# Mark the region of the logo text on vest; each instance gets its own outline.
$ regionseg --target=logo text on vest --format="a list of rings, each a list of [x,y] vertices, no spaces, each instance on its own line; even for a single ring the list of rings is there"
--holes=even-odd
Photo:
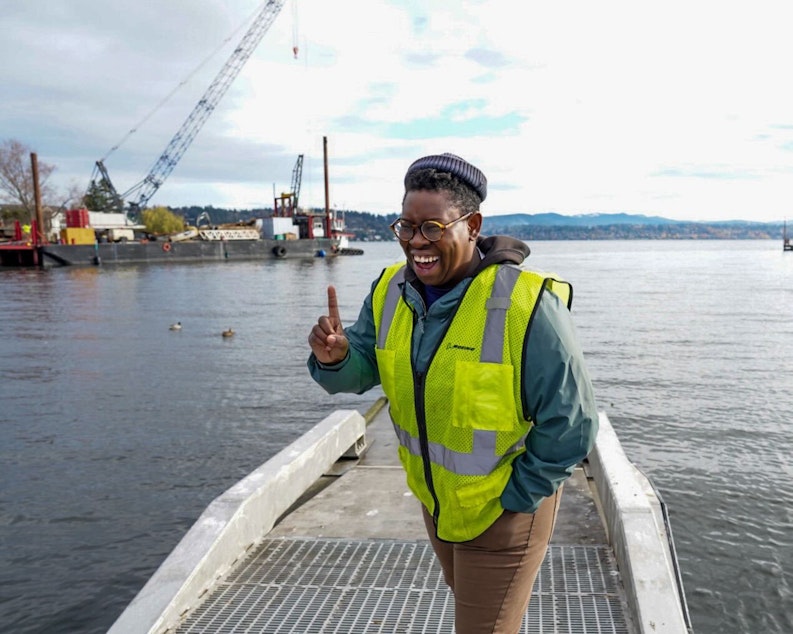
[[[446,349],[456,349],[470,351],[474,351],[477,349],[474,347],[466,346],[458,344],[448,343],[446,347]]]

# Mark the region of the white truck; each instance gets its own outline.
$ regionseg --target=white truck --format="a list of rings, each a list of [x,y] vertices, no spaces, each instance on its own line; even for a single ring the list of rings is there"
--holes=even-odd
[[[142,229],[143,225],[134,225],[130,224],[125,214],[121,213],[89,212],[90,224],[97,234],[97,237],[101,242],[103,237],[108,242],[122,242],[133,241],[135,237],[134,229]]]
[[[122,242],[133,241],[135,237],[133,229],[130,227],[116,227],[112,228],[108,228],[106,232],[107,236],[108,242]]]

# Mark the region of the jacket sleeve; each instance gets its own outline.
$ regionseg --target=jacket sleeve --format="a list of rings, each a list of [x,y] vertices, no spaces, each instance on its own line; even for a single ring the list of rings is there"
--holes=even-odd
[[[537,509],[543,498],[553,494],[572,473],[574,468],[592,449],[598,429],[598,414],[590,378],[586,369],[582,351],[577,340],[571,316],[565,305],[553,293],[544,292],[540,300],[529,332],[523,370],[523,396],[534,424],[526,439],[526,451],[513,461],[513,473],[501,496],[502,507],[510,511],[532,513]]]
[[[344,360],[334,365],[325,365],[318,361],[312,352],[307,363],[311,377],[330,394],[343,392],[361,394],[381,383],[375,355],[376,339],[372,303],[372,293],[371,291],[362,304],[356,323],[343,329],[349,343],[348,353]],[[377,283],[372,284],[372,290]]]

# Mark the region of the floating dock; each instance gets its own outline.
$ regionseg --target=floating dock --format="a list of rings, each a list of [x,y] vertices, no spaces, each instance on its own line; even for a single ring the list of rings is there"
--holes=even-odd
[[[110,634],[251,632],[270,633],[454,633],[454,604],[425,532],[418,502],[409,491],[397,455],[397,443],[383,398],[364,416],[349,410],[336,411],[213,502],[109,630]],[[647,479],[628,461],[606,415],[601,413],[597,446],[566,483],[554,536],[534,587],[522,632],[542,633],[685,634],[692,632],[664,506]]]

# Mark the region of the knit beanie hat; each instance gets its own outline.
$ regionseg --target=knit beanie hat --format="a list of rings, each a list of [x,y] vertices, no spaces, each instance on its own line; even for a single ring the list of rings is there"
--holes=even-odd
[[[486,199],[487,189],[487,180],[484,174],[477,168],[460,157],[450,153],[446,153],[439,155],[431,155],[420,158],[412,163],[408,169],[405,178],[405,184],[407,184],[407,177],[413,172],[422,169],[433,168],[439,171],[449,173],[455,176],[478,193],[482,201]]]

